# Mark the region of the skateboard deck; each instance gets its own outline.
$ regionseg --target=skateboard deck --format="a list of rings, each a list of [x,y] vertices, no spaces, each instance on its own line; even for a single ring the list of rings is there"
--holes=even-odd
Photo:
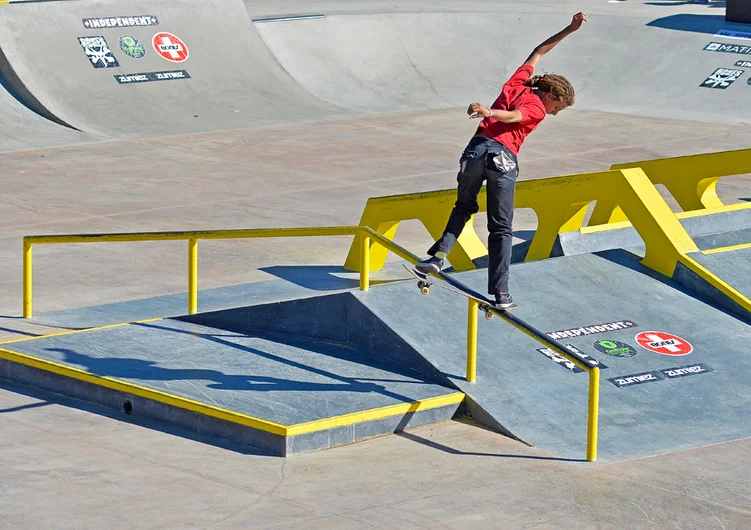
[[[476,296],[460,288],[452,286],[445,281],[433,279],[411,267],[403,264],[404,268],[414,277],[418,280],[417,285],[423,295],[428,295],[432,284],[441,288],[461,295],[469,299],[477,301],[479,305],[479,309],[485,313],[485,316],[488,320],[493,318],[493,314],[489,309],[494,309],[499,311],[503,311],[516,309],[519,307],[516,303],[507,308],[502,308],[496,307],[486,298]]]

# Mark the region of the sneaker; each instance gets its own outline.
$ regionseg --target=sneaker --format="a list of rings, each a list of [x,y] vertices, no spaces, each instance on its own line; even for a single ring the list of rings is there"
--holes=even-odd
[[[513,305],[513,299],[509,293],[496,293],[495,298],[495,307],[505,309]]]
[[[415,265],[415,269],[421,273],[427,275],[432,273],[434,274],[440,272],[444,264],[444,260],[436,257],[432,256],[416,264]]]

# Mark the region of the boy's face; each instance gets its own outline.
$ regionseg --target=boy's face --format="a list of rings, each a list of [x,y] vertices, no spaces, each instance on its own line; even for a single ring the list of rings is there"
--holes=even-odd
[[[542,102],[546,110],[547,114],[557,115],[561,111],[568,107],[566,103],[560,100],[556,99],[549,93],[545,93],[542,99]]]

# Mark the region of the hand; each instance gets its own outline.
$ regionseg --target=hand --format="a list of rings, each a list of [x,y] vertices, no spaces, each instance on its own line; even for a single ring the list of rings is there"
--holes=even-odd
[[[582,12],[580,12],[573,16],[572,21],[569,27],[572,31],[576,31],[581,27],[583,23],[588,21],[588,18],[586,14]]]
[[[479,103],[470,103],[470,105],[468,108],[467,113],[470,119],[490,117],[491,111]]]

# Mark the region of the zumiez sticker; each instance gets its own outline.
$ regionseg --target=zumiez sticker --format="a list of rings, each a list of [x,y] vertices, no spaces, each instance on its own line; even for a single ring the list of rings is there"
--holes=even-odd
[[[725,89],[740,77],[745,71],[745,70],[723,68],[718,68],[699,86],[701,87],[717,89]]]
[[[663,378],[662,374],[658,371],[653,371],[651,372],[647,372],[617,377],[608,379],[611,383],[620,388],[657,381],[661,381]]]
[[[733,44],[729,44],[713,42],[711,42],[706,46],[705,46],[704,50],[709,51],[731,53],[735,53],[742,54],[751,55],[751,46],[741,46]]]
[[[555,340],[559,340],[563,338],[575,338],[588,335],[637,327],[637,324],[628,320],[619,321],[595,325],[556,331],[546,333],[549,337]]]
[[[147,82],[168,80],[181,79],[190,79],[191,77],[186,70],[175,70],[173,71],[153,72],[133,74],[117,75],[114,76],[119,84],[130,84]]]
[[[635,339],[639,345],[646,349],[663,355],[680,356],[687,355],[693,351],[692,345],[687,341],[677,336],[668,333],[657,331],[647,331],[637,334]]]
[[[698,364],[684,366],[675,368],[664,369],[660,371],[666,379],[671,379],[715,371],[712,368],[705,364],[701,363],[696,363]]]

